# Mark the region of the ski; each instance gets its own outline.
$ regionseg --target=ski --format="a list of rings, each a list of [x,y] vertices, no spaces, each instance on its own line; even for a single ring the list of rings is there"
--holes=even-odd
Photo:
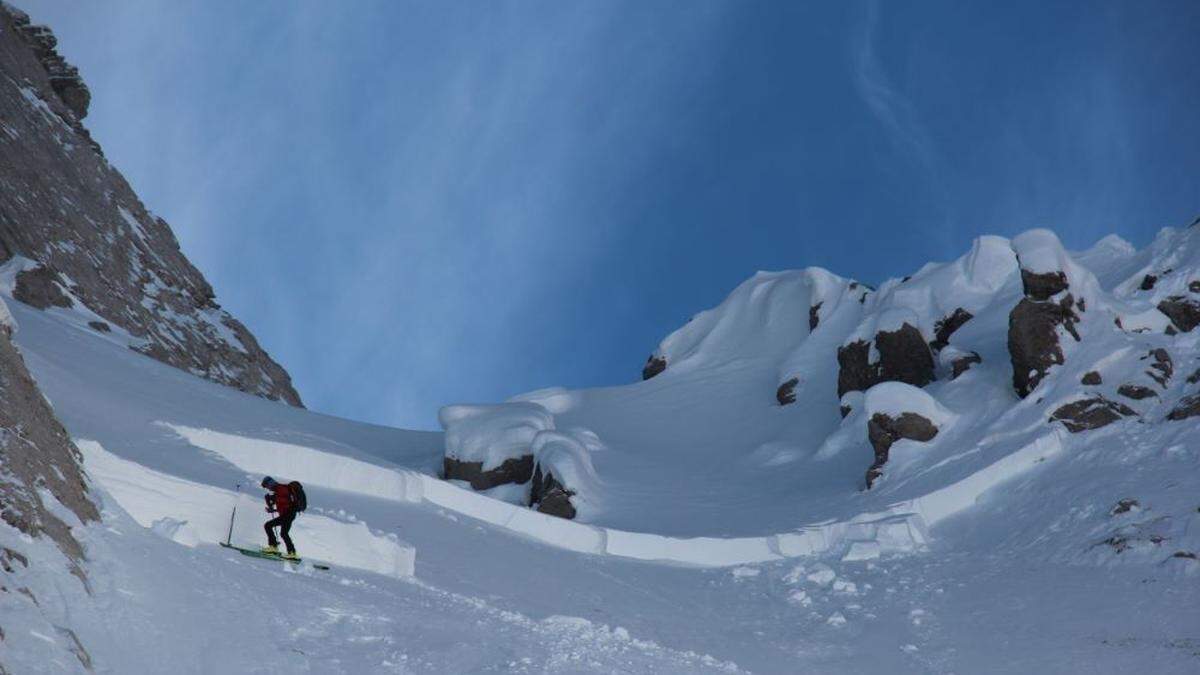
[[[274,560],[299,565],[305,561],[301,558],[291,559],[283,557],[281,554],[273,554],[253,549],[244,548],[223,542],[218,542],[222,547],[229,548],[238,551],[247,556],[268,560]],[[323,564],[310,562],[309,564],[312,568],[325,571],[331,570],[330,566]]]

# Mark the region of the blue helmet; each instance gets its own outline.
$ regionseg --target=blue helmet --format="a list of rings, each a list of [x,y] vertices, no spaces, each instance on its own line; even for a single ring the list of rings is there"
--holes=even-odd
[[[277,483],[273,478],[269,476],[265,476],[261,482],[261,486],[268,489],[277,484]]]

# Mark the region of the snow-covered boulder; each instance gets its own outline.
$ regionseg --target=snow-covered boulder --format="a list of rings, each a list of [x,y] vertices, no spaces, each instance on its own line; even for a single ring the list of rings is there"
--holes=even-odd
[[[69,308],[73,306],[73,302],[63,290],[57,274],[44,266],[36,265],[17,273],[15,277],[15,286],[13,292],[13,298],[38,309],[45,309],[51,307]]]
[[[898,382],[887,382],[874,386],[865,393],[864,404],[868,419],[868,437],[874,450],[875,458],[866,475],[866,483],[868,490],[881,474],[883,465],[888,461],[890,449],[895,442],[905,439],[922,442],[930,441],[938,435],[939,429],[945,427],[953,418],[952,414],[925,392],[913,386]]]
[[[1167,297],[1156,306],[1158,310],[1169,318],[1174,327],[1183,332],[1191,332],[1200,322],[1200,303],[1193,299],[1185,296],[1178,295]]]
[[[838,351],[838,396],[857,390],[864,391],[882,382],[897,381],[920,387],[934,380],[934,364],[929,345],[918,328],[919,322],[915,313],[905,308],[897,307],[868,317]]]
[[[536,436],[533,443],[534,461],[533,477],[530,493],[530,502],[539,512],[574,520],[581,512],[585,521],[597,505],[600,493],[600,483],[590,457],[590,446],[594,445],[595,435],[589,431],[581,430],[555,431],[543,431]]]
[[[1025,296],[1012,311],[1009,318],[1008,346],[1013,368],[1013,386],[1020,397],[1025,397],[1035,388],[1052,366],[1064,364],[1065,356],[1061,344],[1061,335],[1065,330],[1077,343],[1081,337],[1075,326],[1080,319],[1077,312],[1086,309],[1082,297],[1078,303],[1071,291],[1071,279],[1084,277],[1086,273],[1073,263],[1056,236],[1048,230],[1032,230],[1014,238],[1012,245],[1020,263]]]
[[[1044,229],[1034,229],[1026,232],[1013,239],[1011,244],[1019,262],[1022,283],[1025,297],[1038,301],[1046,301],[1070,288],[1070,281],[1068,273],[1073,264],[1058,238],[1052,231]]]
[[[532,402],[511,402],[495,405],[459,405],[443,407],[439,412],[439,421],[445,431],[444,475],[446,479],[467,481],[474,490],[485,490],[504,484],[529,482],[533,473],[533,442],[538,433],[555,428],[553,415],[543,406]]]

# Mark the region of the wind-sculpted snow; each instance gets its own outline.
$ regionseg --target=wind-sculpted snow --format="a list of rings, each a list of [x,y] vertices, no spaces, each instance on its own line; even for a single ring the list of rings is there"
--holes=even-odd
[[[164,422],[157,425],[170,430],[192,445],[215,453],[247,473],[260,476],[277,475],[306,484],[362,493],[393,501],[416,501],[420,499],[420,486],[413,472],[395,471],[373,463],[301,445],[237,435]]]
[[[504,461],[532,454],[530,448],[534,437],[541,431],[554,428],[553,416],[541,405],[534,403],[515,402],[489,406],[449,406],[439,410],[439,419],[446,434],[446,456],[463,462],[481,462],[484,470],[498,468]]]

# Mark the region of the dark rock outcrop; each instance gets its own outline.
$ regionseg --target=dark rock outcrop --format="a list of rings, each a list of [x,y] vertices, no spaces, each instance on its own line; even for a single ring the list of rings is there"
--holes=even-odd
[[[651,355],[644,366],[642,372],[642,377],[643,381],[651,379],[666,370],[667,364],[666,357]]]
[[[1194,280],[1188,283],[1188,290],[1193,293],[1200,293],[1200,280]]]
[[[484,471],[482,462],[476,461],[468,462],[449,457],[444,457],[443,470],[445,479],[467,481],[475,491],[486,490],[497,486],[510,483],[521,484],[529,481],[533,474],[533,455],[529,454],[516,458],[507,459],[497,467]]]
[[[90,96],[78,73],[57,54],[55,37],[47,28],[30,25],[28,16],[0,2],[0,116],[7,130],[0,138],[0,264],[18,256],[34,261],[45,271],[32,271],[15,297],[43,307],[64,301],[51,282],[70,279],[70,293],[90,310],[138,339],[136,350],[190,373],[258,395],[302,405],[286,371],[270,358],[247,329],[215,303],[212,287],[184,256],[169,226],[147,210],[118,171],[106,161],[82,123]]]
[[[1143,279],[1139,287],[1141,291],[1142,290],[1152,290],[1157,282],[1157,276],[1150,274],[1146,274]]]
[[[1119,420],[1123,417],[1136,416],[1136,412],[1124,405],[1107,399],[1101,396],[1096,396],[1066,404],[1055,410],[1049,421],[1061,421],[1070,432],[1074,433],[1101,428]]]
[[[1059,341],[1058,327],[1064,327],[1078,342],[1079,336],[1073,325],[1078,321],[1072,296],[1068,294],[1058,302],[1034,300],[1033,296],[1022,299],[1012,311],[1009,318],[1008,347],[1012,362],[1014,390],[1023,398],[1029,394],[1045,376],[1048,368],[1064,363],[1064,356]]]
[[[897,440],[906,439],[925,442],[935,438],[939,430],[929,419],[914,413],[906,412],[895,418],[881,413],[874,414],[868,422],[868,438],[874,450],[875,460],[866,473],[866,485],[868,490],[882,473],[882,468],[887,461],[891,447]]]
[[[948,345],[950,336],[969,320],[973,318],[974,315],[962,308],[957,308],[954,312],[939,320],[935,324],[935,340],[929,344],[934,351],[939,351]]]
[[[1022,268],[1021,275],[1025,296],[1035,301],[1042,302],[1050,300],[1054,296],[1067,290],[1069,285],[1065,272],[1061,271],[1042,273],[1035,273]]]
[[[1179,403],[1167,416],[1167,420],[1179,421],[1200,415],[1200,394],[1195,394],[1183,398]]]
[[[978,353],[972,351],[964,355],[954,359],[951,363],[952,374],[951,379],[956,379],[961,375],[969,370],[972,365],[981,363],[982,359]]]
[[[1097,371],[1089,371],[1081,378],[1081,384],[1092,386],[1094,386],[1102,384],[1102,379],[1100,373]]]
[[[779,385],[776,394],[777,401],[781,406],[790,404],[796,401],[795,389],[799,382],[798,378],[793,377]]]
[[[111,327],[106,322],[100,321],[89,321],[87,325],[98,332],[107,333],[111,332]]]
[[[823,302],[819,302],[814,305],[810,306],[809,315],[809,320],[810,332],[815,330],[819,324],[819,311],[823,304]]]
[[[1166,388],[1174,373],[1173,362],[1167,350],[1162,348],[1154,348],[1142,359],[1151,361],[1146,374],[1162,387]]]
[[[1149,387],[1131,384],[1123,384],[1118,388],[1117,393],[1122,396],[1135,400],[1141,400],[1153,397],[1157,397],[1157,393]]]
[[[89,89],[80,77],[77,68],[64,60],[57,52],[57,39],[47,26],[30,24],[28,16],[23,13],[9,8],[14,25],[30,47],[45,71],[53,90],[78,121],[86,117],[91,98]]]
[[[537,465],[534,470],[531,488],[531,506],[536,506],[536,510],[542,513],[566,519],[574,519],[578,512],[570,500],[575,493],[567,488],[549,471],[543,473],[541,465]]]
[[[900,381],[920,388],[934,380],[934,361],[928,345],[917,328],[906,322],[896,331],[879,331],[873,339],[880,358],[877,363],[870,363],[870,343],[858,340],[838,348],[838,398],[850,391],[864,391],[877,384],[888,381]]]
[[[1176,328],[1183,332],[1189,332],[1200,324],[1200,304],[1183,296],[1171,296],[1157,304],[1158,310],[1168,317]]]
[[[20,272],[16,275],[13,296],[16,300],[40,309],[45,309],[53,307],[69,308],[73,306],[73,302],[63,291],[56,274],[43,266],[32,268]]]
[[[70,526],[53,513],[43,502],[38,490],[45,489],[84,523],[99,520],[99,513],[89,494],[80,465],[81,457],[66,431],[58,421],[27,370],[23,359],[12,342],[9,327],[0,325],[0,517],[9,525],[33,537],[48,536],[72,562],[76,575],[83,576],[78,564],[84,559],[84,551],[71,532]]]

